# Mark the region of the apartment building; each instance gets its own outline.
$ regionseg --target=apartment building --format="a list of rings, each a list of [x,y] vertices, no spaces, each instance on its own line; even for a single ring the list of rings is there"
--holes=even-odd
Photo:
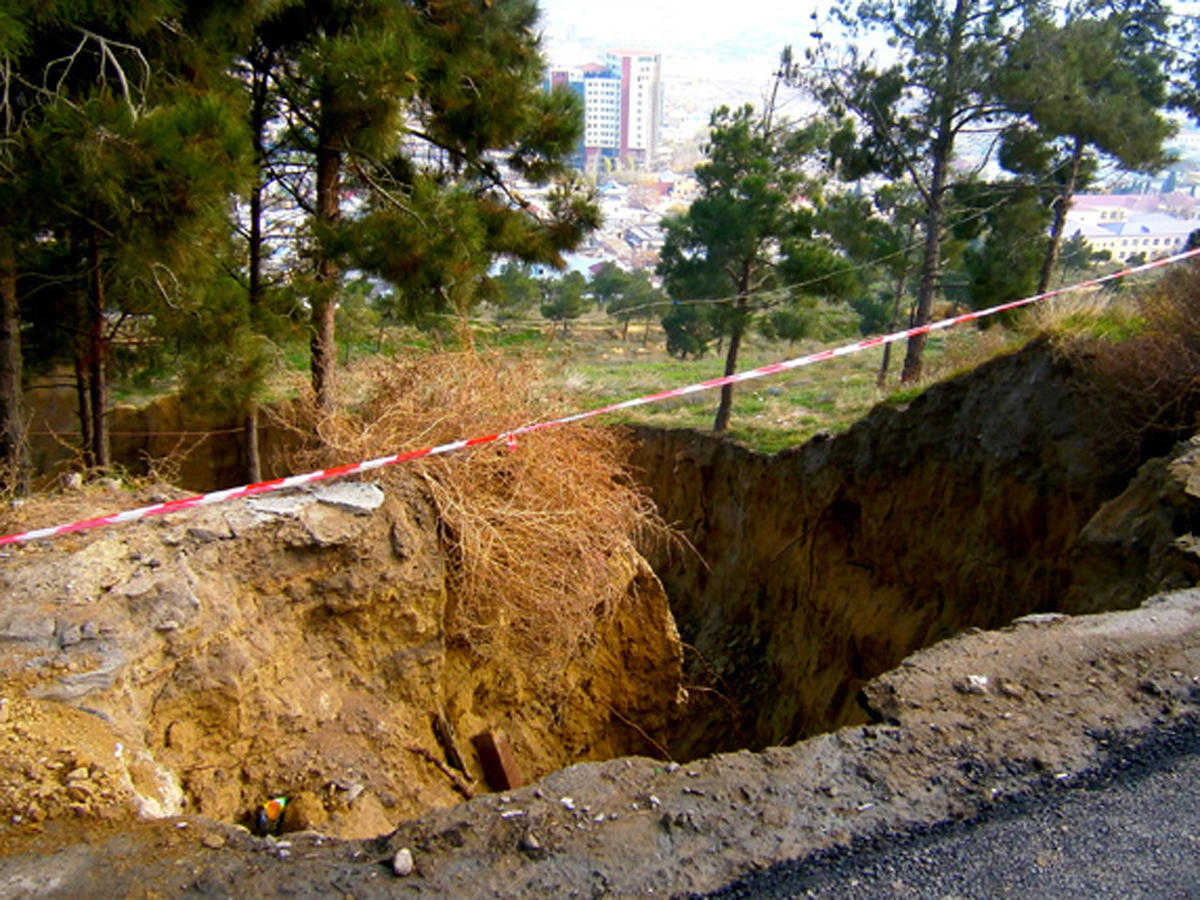
[[[622,165],[650,166],[658,149],[663,110],[661,55],[652,51],[616,50],[604,54],[602,62],[571,68],[552,69],[548,74],[546,85],[548,89],[570,89],[582,99],[585,116],[584,136],[576,160],[577,167],[591,170],[597,168],[605,158]]]

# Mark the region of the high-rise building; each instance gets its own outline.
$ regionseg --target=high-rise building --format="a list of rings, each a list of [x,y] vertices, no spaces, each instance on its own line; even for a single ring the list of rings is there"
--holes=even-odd
[[[621,78],[621,127],[619,156],[624,159],[630,159],[643,164],[652,161],[658,148],[659,134],[663,113],[663,98],[661,72],[661,55],[657,53],[632,50],[608,51],[604,57],[604,67]]]
[[[603,157],[642,166],[651,162],[657,150],[663,109],[661,70],[661,56],[656,53],[632,51],[613,51],[605,54],[603,64],[594,63],[571,69],[553,69],[548,73],[547,88],[568,88],[582,99],[585,114],[584,133],[575,164],[580,168],[593,169]]]

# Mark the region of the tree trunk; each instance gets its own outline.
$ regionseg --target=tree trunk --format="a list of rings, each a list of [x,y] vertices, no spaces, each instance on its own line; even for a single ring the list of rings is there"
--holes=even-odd
[[[1048,291],[1051,279],[1059,257],[1066,219],[1074,194],[1084,154],[1085,145],[1083,138],[1077,136],[1074,142],[1067,181],[1064,185],[1061,194],[1054,200],[1054,215],[1048,248],[1039,277],[1037,294],[1043,294]]]
[[[81,437],[81,447],[85,464],[89,468],[95,466],[95,461],[92,452],[93,443],[92,436],[92,421],[88,367],[84,350],[76,354],[75,361],[75,377],[78,418],[80,423]]]
[[[89,240],[92,258],[91,289],[87,343],[89,406],[92,420],[90,457],[93,466],[102,470],[109,469],[111,462],[109,432],[107,420],[107,384],[106,380],[107,338],[105,331],[106,301],[100,235],[94,230]]]
[[[250,197],[248,249],[249,265],[249,301],[252,317],[259,312],[263,298],[263,198],[266,179],[267,152],[265,135],[268,117],[269,77],[271,58],[269,52],[260,48],[259,54],[255,56],[251,78],[252,107],[250,112],[255,171]]]
[[[957,0],[951,21],[946,56],[945,94],[939,97],[936,130],[930,150],[932,168],[927,194],[928,206],[924,223],[924,250],[914,326],[926,325],[932,318],[933,305],[940,281],[942,233],[945,212],[944,208],[950,162],[955,141],[954,112],[959,107],[959,70],[970,4],[967,0]],[[921,380],[924,351],[928,333],[920,333],[909,338],[900,381],[906,384]]]
[[[19,496],[27,495],[29,486],[29,464],[22,396],[22,361],[16,275],[16,255],[10,236],[2,227],[8,223],[0,223],[0,459],[6,468],[4,486]]]
[[[337,304],[336,292],[338,275],[337,267],[324,248],[319,248],[316,274],[317,288],[311,300],[311,372],[313,388],[319,408],[326,409],[332,405],[336,362],[335,320]],[[319,231],[326,231],[334,226],[339,216],[340,206],[340,179],[342,154],[323,137],[317,149],[317,208],[316,219]]]
[[[900,311],[907,285],[910,268],[907,262],[907,253],[905,257],[906,262],[899,275],[895,289],[893,304],[892,315],[888,330],[889,334],[895,332],[899,325]],[[886,384],[889,369],[892,344],[887,342],[883,349],[883,356],[877,379],[877,386],[881,388]]]
[[[251,402],[245,421],[247,465],[247,479],[250,484],[259,483],[262,479],[258,421],[257,414],[257,403]]]
[[[924,225],[923,261],[913,326],[917,327],[927,324],[932,318],[933,305],[940,279],[941,234],[944,214],[944,191],[948,158],[935,152],[928,207]],[[922,375],[924,350],[927,340],[927,333],[918,333],[908,338],[906,354],[901,375],[901,382],[906,384],[920,380]]]
[[[263,243],[262,216],[263,189],[261,168],[255,178],[255,182],[251,189],[250,198],[248,249],[249,278],[248,297],[252,319],[256,318],[261,303],[263,291],[262,282],[262,247]],[[256,147],[261,146],[261,138],[255,138]]]
[[[723,375],[727,377],[735,373],[745,322],[744,314],[747,303],[745,292],[740,292],[737,300],[736,310],[729,338],[729,343]],[[733,395],[733,384],[722,385],[720,401],[713,428],[714,432],[721,433],[726,431],[730,420]]]

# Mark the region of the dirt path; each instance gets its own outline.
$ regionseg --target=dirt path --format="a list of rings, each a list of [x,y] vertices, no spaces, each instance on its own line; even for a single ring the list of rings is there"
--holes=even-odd
[[[404,823],[390,836],[367,842],[339,842],[303,832],[282,841],[253,837],[239,828],[195,819],[165,819],[129,830],[60,821],[0,830],[0,895],[10,898],[227,897],[531,897],[669,896],[714,890],[760,869],[880,834],[974,816],[982,810],[1097,768],[1113,753],[1200,713],[1200,590],[1157,597],[1137,610],[1086,617],[1031,617],[1001,631],[970,633],[925,650],[869,685],[865,693],[879,721],[759,754],[733,753],[676,766],[637,757],[573,766],[520,790],[487,796]],[[406,849],[414,862],[411,875],[394,875],[392,862]],[[0,739],[11,741],[11,718]]]

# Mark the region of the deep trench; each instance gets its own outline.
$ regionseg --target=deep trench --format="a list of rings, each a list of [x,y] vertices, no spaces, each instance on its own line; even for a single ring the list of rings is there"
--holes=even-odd
[[[868,718],[859,700],[861,686],[922,647],[972,627],[994,629],[1032,612],[1088,612],[1134,606],[1149,594],[1142,550],[1115,559],[1110,547],[1086,540],[1085,527],[1103,504],[1121,494],[1146,458],[1165,451],[1182,433],[1161,435],[1154,441],[1117,441],[1107,407],[1082,385],[1078,365],[1058,357],[1046,344],[1034,344],[1018,354],[994,360],[970,375],[932,386],[904,408],[881,406],[841,436],[819,438],[770,457],[714,436],[687,431],[637,430],[634,469],[666,520],[683,533],[693,550],[661,545],[644,550],[666,589],[685,648],[688,703],[673,730],[670,751],[680,761],[718,752],[786,744]]]
[[[1135,606],[1154,589],[1146,571],[1150,549],[1118,535],[1102,543],[1087,537],[1088,521],[1126,489],[1142,464],[1166,453],[1190,428],[1168,428],[1132,440],[1105,397],[1097,395],[1081,358],[1066,358],[1042,340],[995,359],[965,375],[933,385],[905,405],[881,405],[840,436],[821,435],[770,457],[714,435],[685,430],[635,429],[630,468],[670,524],[687,540],[642,547],[665,589],[684,645],[687,700],[674,720],[666,750],[677,762],[725,751],[783,745],[867,719],[859,688],[921,648],[970,628],[997,628],[1031,612],[1081,613]],[[224,451],[192,455],[181,473],[192,485],[235,484],[245,463],[233,443]],[[119,456],[130,461],[157,453],[154,445],[126,441]],[[169,431],[155,418],[126,424],[125,431]],[[1181,421],[1194,424],[1196,409],[1180,410]]]

